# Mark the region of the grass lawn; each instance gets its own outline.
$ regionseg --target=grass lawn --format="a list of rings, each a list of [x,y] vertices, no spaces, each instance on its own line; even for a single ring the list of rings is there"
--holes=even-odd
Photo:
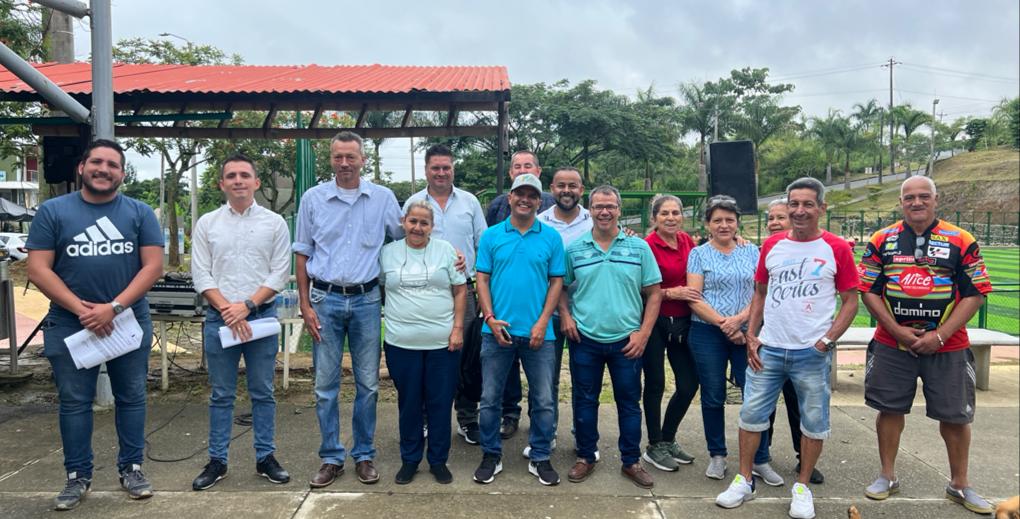
[[[1020,247],[990,247],[981,249],[995,290],[987,299],[987,315],[986,328],[1014,335],[1020,335],[1020,285]],[[852,326],[871,326],[870,316],[862,303]],[[979,315],[975,315],[969,323],[967,327],[975,328],[979,327]],[[864,247],[857,247],[855,254],[858,261],[863,253]]]

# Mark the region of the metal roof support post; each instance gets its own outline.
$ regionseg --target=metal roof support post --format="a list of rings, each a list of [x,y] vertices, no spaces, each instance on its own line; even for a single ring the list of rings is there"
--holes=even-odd
[[[508,102],[503,101],[498,103],[497,142],[497,168],[496,191],[497,195],[502,194],[503,190],[504,179],[506,172],[506,165],[505,163],[508,151]]]
[[[91,0],[91,13],[90,17],[91,33],[92,65],[92,116],[93,136],[97,138],[114,139],[114,114],[112,72],[112,38],[111,5],[110,0]]]

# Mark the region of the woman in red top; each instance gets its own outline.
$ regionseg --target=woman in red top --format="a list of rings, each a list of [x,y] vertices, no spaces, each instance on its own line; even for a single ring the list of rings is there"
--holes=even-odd
[[[690,251],[696,245],[688,234],[683,231],[682,203],[676,196],[662,194],[651,202],[651,216],[653,231],[646,238],[658,264],[662,277],[663,298],[659,315],[643,355],[643,368],[645,379],[643,405],[649,444],[642,457],[647,462],[664,471],[677,471],[680,464],[691,464],[694,458],[682,450],[675,440],[676,432],[698,389],[698,381],[692,356],[687,343],[691,312],[687,302],[700,299],[700,292],[686,287],[687,258]],[[664,418],[661,414],[661,404],[665,389],[665,358],[668,358],[676,383],[676,390],[669,400]]]

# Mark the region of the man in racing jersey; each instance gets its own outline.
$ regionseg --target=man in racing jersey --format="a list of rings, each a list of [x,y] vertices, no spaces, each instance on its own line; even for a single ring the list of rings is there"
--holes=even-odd
[[[992,287],[976,241],[969,232],[934,217],[938,199],[935,183],[929,177],[917,176],[906,179],[901,187],[900,201],[904,219],[875,233],[870,240],[858,268],[863,302],[878,323],[874,337],[868,348],[865,388],[866,404],[880,412],[876,419],[881,474],[864,492],[869,499],[882,500],[900,490],[894,467],[905,416],[911,410],[918,376],[922,379],[927,416],[939,421],[941,434],[946,444],[952,478],[946,489],[946,497],[977,513],[991,514],[994,508],[968,485],[968,456],[975,405],[975,382],[974,359],[964,325],[980,307]]]

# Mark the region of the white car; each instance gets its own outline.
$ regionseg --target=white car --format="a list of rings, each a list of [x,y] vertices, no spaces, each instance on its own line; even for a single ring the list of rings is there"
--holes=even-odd
[[[0,233],[0,248],[6,249],[9,256],[15,261],[26,260],[28,251],[25,246],[29,235],[20,233]]]

